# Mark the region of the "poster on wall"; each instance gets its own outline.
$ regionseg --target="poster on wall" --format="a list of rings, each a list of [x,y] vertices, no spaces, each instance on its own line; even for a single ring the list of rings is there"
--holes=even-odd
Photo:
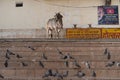
[[[118,10],[118,6],[98,6],[98,24],[101,25],[115,25],[119,24],[119,19]]]

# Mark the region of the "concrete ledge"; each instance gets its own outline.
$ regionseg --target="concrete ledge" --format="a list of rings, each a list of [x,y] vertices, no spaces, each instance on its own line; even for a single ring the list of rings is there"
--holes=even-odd
[[[120,39],[66,39],[65,35],[66,37],[66,29],[63,29],[60,34],[60,38],[59,39],[55,38],[51,39],[47,38],[47,34],[46,29],[42,28],[43,29],[0,29],[0,39],[1,43],[3,41],[10,41],[8,42],[12,41],[10,42],[14,41],[17,42],[18,40],[18,42],[22,41],[27,42],[32,42],[30,41],[35,42],[44,42],[42,41],[46,42],[44,41],[49,42],[47,41],[52,42],[57,42],[62,41],[63,42],[67,41],[72,42],[120,42]]]
[[[46,37],[45,33],[45,29],[1,29],[0,32],[0,38],[31,38],[44,37],[45,38]]]
[[[47,34],[46,29],[42,28],[43,29],[0,29],[0,38],[47,38]],[[65,30],[66,29],[62,30],[60,34],[60,38],[64,38],[65,36]]]

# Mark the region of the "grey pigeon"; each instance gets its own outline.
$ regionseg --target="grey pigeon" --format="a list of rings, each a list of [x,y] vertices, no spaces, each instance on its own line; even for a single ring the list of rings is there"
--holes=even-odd
[[[39,60],[39,64],[43,69],[44,67],[44,66],[42,62],[40,61]]]
[[[63,62],[65,63],[66,67],[69,67],[69,62],[67,61]]]
[[[50,76],[48,70],[42,77],[42,78],[49,77]]]
[[[63,55],[62,59],[74,59],[69,53],[65,55]]]
[[[7,54],[12,55],[16,55],[14,53],[7,49],[6,55]]]
[[[22,55],[21,57],[18,53],[16,56],[18,58],[22,58]]]
[[[84,77],[85,75],[86,74],[81,71],[78,71],[76,76],[80,78]]]
[[[67,59],[68,58],[67,55],[65,55],[61,58],[63,59]]]
[[[10,59],[10,56],[7,52],[5,56],[7,59]]]
[[[108,62],[106,65],[106,67],[112,67],[115,63],[115,61],[111,61],[113,62]]]
[[[68,72],[67,70],[64,74],[63,72],[63,77],[67,77],[68,76]]]
[[[68,53],[67,55],[68,59],[75,59]]]
[[[81,68],[81,67],[76,60],[72,63],[76,66],[76,67]]]
[[[108,49],[106,48],[104,52],[104,56],[105,55],[108,53]]]
[[[4,66],[7,67],[8,67],[8,60],[5,60]]]
[[[58,72],[53,70],[52,71],[52,76],[55,77],[56,76]]]
[[[92,77],[96,77],[96,75],[95,71],[92,71],[91,74]]]
[[[52,70],[50,69],[46,71],[43,77],[43,78],[51,76],[54,76],[52,74]]]
[[[24,62],[22,62],[22,66],[24,67],[28,66],[28,64]]]
[[[48,59],[46,56],[44,52],[42,55],[42,58],[46,60]]]
[[[63,55],[63,52],[61,51],[57,48],[58,53],[61,55]]]
[[[56,76],[58,79],[62,79],[63,80],[63,78],[62,74],[58,73],[57,72]]]
[[[32,51],[36,51],[35,50],[32,46],[28,46],[28,49],[29,47]]]
[[[0,74],[0,78],[3,79],[4,79],[4,76]]]
[[[108,60],[112,58],[111,57],[110,52],[107,53],[107,58]]]

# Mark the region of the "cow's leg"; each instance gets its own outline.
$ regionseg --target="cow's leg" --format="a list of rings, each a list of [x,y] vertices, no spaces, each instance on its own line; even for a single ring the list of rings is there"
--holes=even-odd
[[[48,29],[48,38],[53,38],[52,29]]]
[[[59,32],[57,32],[57,38],[59,38]]]
[[[61,29],[58,29],[56,30],[57,34],[57,38],[59,38],[60,34],[59,36],[60,30]]]
[[[50,30],[50,38],[53,38],[53,30]]]

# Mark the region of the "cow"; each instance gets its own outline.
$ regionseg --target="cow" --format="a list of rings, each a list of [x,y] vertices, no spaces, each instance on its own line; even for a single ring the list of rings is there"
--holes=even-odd
[[[59,13],[56,13],[54,17],[54,18],[49,19],[47,23],[46,30],[47,28],[47,33],[49,38],[53,38],[53,33],[55,32],[56,33],[56,37],[59,38],[59,34],[60,32],[63,28],[63,19],[62,21],[63,16]]]

